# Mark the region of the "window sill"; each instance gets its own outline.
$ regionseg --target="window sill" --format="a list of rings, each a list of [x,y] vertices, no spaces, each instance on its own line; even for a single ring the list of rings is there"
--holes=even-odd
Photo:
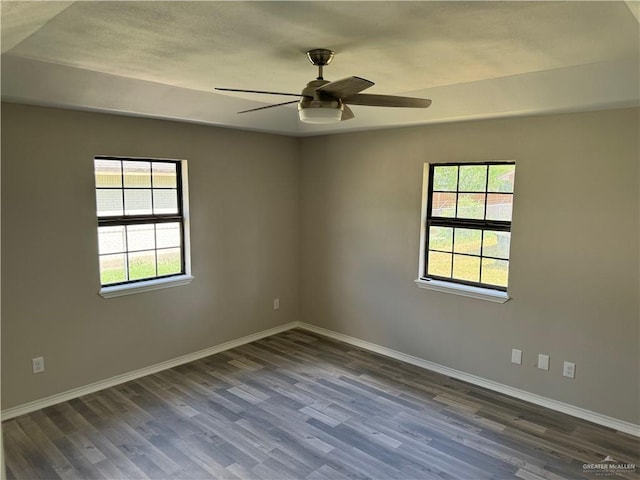
[[[458,295],[502,304],[508,301],[510,298],[506,292],[485,288],[469,286],[436,280],[418,279],[413,282],[420,288]]]
[[[178,276],[160,279],[154,279],[146,281],[129,284],[103,287],[98,293],[104,298],[110,298],[140,293],[150,291],[190,284],[194,277],[190,275],[181,275]]]

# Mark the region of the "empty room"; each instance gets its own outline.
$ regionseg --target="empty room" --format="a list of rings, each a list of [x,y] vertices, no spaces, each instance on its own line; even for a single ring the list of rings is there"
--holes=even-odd
[[[334,1],[1,1],[1,446],[3,479],[165,479],[294,480],[389,479],[637,479],[640,472],[640,1],[440,2]]]

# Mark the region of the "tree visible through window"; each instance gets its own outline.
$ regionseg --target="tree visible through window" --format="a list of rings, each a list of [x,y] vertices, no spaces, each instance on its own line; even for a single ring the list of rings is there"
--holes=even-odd
[[[98,157],[94,159],[97,207],[100,277],[102,286],[122,284],[185,274],[184,243],[184,224],[182,194],[181,161],[167,160],[126,159]]]
[[[509,260],[515,167],[514,162],[491,162],[479,164],[430,164],[428,193],[425,277],[506,291],[508,284]]]

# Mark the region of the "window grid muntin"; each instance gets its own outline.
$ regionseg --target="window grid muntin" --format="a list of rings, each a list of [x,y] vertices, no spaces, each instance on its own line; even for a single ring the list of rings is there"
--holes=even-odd
[[[99,259],[105,256],[124,254],[125,258],[125,271],[126,281],[102,284],[102,278],[101,283],[102,287],[137,283],[154,279],[166,278],[184,274],[186,270],[184,243],[185,239],[184,228],[182,181],[182,172],[180,160],[148,159],[121,157],[99,156],[94,158],[94,172],[95,170],[95,160],[109,160],[119,162],[121,182],[121,187],[101,187],[95,186],[96,190],[121,190],[122,194],[123,215],[101,217],[98,213],[98,227],[109,226],[125,226],[124,240],[126,251],[119,253],[99,254]],[[130,264],[129,253],[151,250],[143,250],[129,251],[126,226],[140,224],[154,224],[154,243],[157,245],[155,225],[161,223],[172,223],[179,223],[180,235],[180,247],[163,247],[159,250],[170,248],[180,248],[180,272],[163,275],[157,275],[158,270],[157,253],[158,248],[154,248],[155,270],[156,275],[152,277],[146,277],[138,279],[130,280],[129,269]],[[124,195],[125,189],[136,190],[134,189],[151,190],[152,208],[152,214],[138,215],[126,215],[125,199]],[[146,162],[150,164],[151,187],[124,187],[124,161]],[[178,212],[170,214],[154,214],[153,202],[154,198],[153,189],[162,190],[176,190]],[[176,187],[153,187],[153,163],[166,163],[175,165],[176,175]]]
[[[482,282],[482,259],[505,261],[510,265],[510,258],[503,258],[483,255],[484,231],[496,231],[511,232],[511,221],[487,220],[487,205],[489,194],[505,194],[513,196],[513,189],[511,192],[489,191],[489,166],[494,165],[515,165],[515,162],[483,162],[481,163],[442,163],[429,165],[428,196],[427,202],[426,237],[425,247],[424,278],[439,280],[473,286],[505,291],[507,287]],[[455,252],[455,237],[452,239],[452,252],[436,249],[430,249],[430,232],[432,226],[440,226],[453,228],[454,236],[456,227],[481,231],[481,240],[480,255],[474,255]],[[459,193],[481,193],[485,195],[483,220],[466,218],[458,218]],[[485,192],[460,191],[460,166],[476,166],[482,165],[486,167]],[[463,255],[479,258],[480,266],[477,283],[453,277],[455,255]],[[455,217],[432,217],[434,193],[455,193],[456,197],[455,210]],[[451,254],[451,264],[450,277],[445,277],[428,273],[429,267],[429,251]],[[446,167],[453,166],[457,167],[456,176],[456,190],[434,190],[435,167]]]

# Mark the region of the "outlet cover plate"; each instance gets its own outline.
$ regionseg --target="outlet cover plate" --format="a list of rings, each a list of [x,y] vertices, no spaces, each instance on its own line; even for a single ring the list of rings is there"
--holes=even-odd
[[[44,363],[44,357],[37,357],[32,359],[32,372],[35,374],[44,372],[45,368]]]
[[[575,377],[575,363],[565,361],[563,367],[563,376],[569,378],[574,379]]]

